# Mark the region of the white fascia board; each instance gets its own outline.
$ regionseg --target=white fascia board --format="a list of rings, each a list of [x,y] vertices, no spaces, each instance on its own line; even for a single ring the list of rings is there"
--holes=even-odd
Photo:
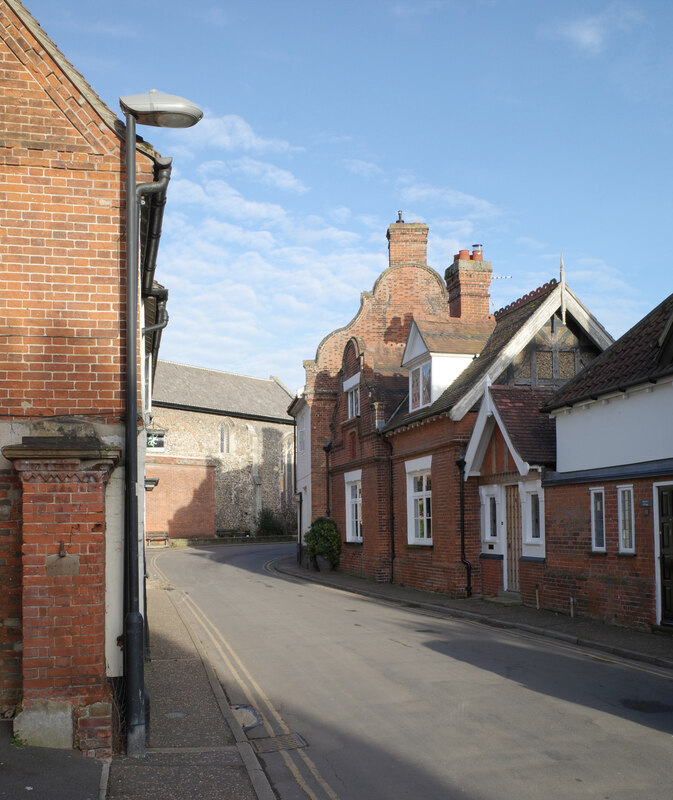
[[[488,391],[489,382],[486,378],[483,385],[483,399],[466,450],[464,475],[466,479],[471,476],[479,476],[488,442],[491,436],[495,422],[493,418],[492,400]]]
[[[493,405],[493,416],[502,434],[506,444],[510,452],[514,459],[516,467],[521,475],[524,476],[528,474],[530,470],[530,465],[525,461],[521,457],[511,441],[509,434],[499,414],[498,409]]]
[[[525,347],[547,320],[551,318],[560,306],[560,298],[561,288],[558,284],[546,300],[512,338],[489,369],[486,376],[491,382],[495,381],[516,356]],[[477,401],[482,390],[482,382],[480,381],[473,386],[453,407],[450,412],[450,418],[455,421],[459,421],[472,407]]]
[[[614,340],[581,303],[570,289],[566,285],[565,290],[565,301],[566,309],[581,326],[594,343],[603,350],[612,344]]]
[[[401,366],[408,367],[410,363],[422,356],[428,355],[429,351],[415,320],[412,319],[409,332],[401,362]]]

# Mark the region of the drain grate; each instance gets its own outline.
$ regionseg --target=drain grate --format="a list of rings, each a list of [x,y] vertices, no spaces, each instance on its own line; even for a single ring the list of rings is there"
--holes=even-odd
[[[284,750],[299,749],[307,746],[307,743],[299,734],[293,733],[288,734],[275,737],[252,739],[250,741],[256,753],[260,754]]]

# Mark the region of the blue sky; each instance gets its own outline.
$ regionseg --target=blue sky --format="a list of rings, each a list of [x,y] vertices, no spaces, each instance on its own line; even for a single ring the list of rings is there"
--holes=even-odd
[[[401,209],[406,222],[424,221],[430,226],[428,260],[442,275],[456,251],[480,242],[493,266],[492,307],[494,311],[557,275],[562,252],[568,284],[613,335],[620,335],[670,293],[673,117],[673,4],[668,0],[621,2],[513,0],[345,0],[339,3],[316,0],[151,0],[103,4],[80,0],[26,0],[27,8],[104,101],[119,114],[118,96],[156,89],[190,98],[206,111],[196,128],[175,132],[139,126],[138,132],[175,161],[156,277],[169,288],[170,323],[162,339],[162,358],[261,377],[278,376],[293,392],[303,384],[302,360],[313,358],[322,336],[350,321],[359,308],[359,298],[387,265],[386,229]]]

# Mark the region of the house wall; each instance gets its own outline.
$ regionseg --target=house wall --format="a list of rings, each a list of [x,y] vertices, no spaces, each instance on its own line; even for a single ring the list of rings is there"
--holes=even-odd
[[[666,420],[670,418],[670,410],[673,406],[673,383],[667,382],[647,386],[556,413],[557,439],[557,471],[564,472],[622,465],[625,459],[624,454],[628,453],[628,463],[634,463],[669,458],[673,452],[673,424],[653,425],[652,419]]]
[[[0,361],[0,446],[19,445],[24,436],[47,435],[66,438],[87,433],[110,445],[123,443],[124,377],[123,149],[119,136],[112,128],[113,116],[63,61],[57,61],[32,28],[3,3],[0,7],[0,64],[3,74],[0,102],[3,147],[0,151],[0,182],[2,186],[0,259],[4,269],[0,284],[0,312],[3,357]],[[29,525],[29,498],[36,483],[19,483],[16,468],[2,458],[0,470],[5,487],[0,502],[7,536],[2,538],[3,579],[0,585],[0,707],[11,710],[22,697],[22,721],[41,720],[25,738],[41,744],[39,731],[64,737],[92,755],[110,754],[111,700],[107,675],[118,674],[118,659],[105,657],[119,633],[121,593],[107,594],[106,576],[118,574],[119,548],[107,546],[108,525],[121,518],[123,496],[119,465],[105,479],[107,489],[94,480],[90,464],[51,463],[48,493],[61,509],[48,507],[41,514],[39,531]],[[78,570],[66,579],[49,576],[48,567],[62,540]],[[52,620],[63,618],[63,624],[43,627],[38,648],[28,646],[28,623],[39,608]],[[152,179],[152,159],[138,151],[139,181]],[[65,726],[45,715],[50,703],[63,703]],[[62,630],[79,622],[87,629],[87,645]],[[76,597],[87,602],[74,604],[67,614],[56,613]],[[69,515],[72,503],[82,510],[81,522]],[[26,537],[43,536],[41,549]]]
[[[371,386],[378,386],[377,371],[385,370],[388,380],[395,369],[399,370],[398,375],[407,379],[400,366],[412,318],[439,321],[449,319],[448,293],[440,276],[426,265],[427,226],[420,223],[394,223],[388,228],[389,266],[378,278],[371,292],[362,292],[360,310],[349,324],[327,335],[319,345],[315,360],[304,362],[306,377],[304,396],[311,409],[312,518],[325,514],[327,506],[326,468],[324,447],[335,439],[334,414],[341,386],[339,375],[345,348],[350,339],[357,339],[365,347],[371,370]],[[384,420],[395,410],[387,407],[382,413]]]
[[[466,567],[461,563],[460,512],[460,475],[456,462],[463,454],[476,414],[470,412],[458,423],[444,417],[404,430],[396,431],[390,438],[394,447],[393,466],[393,482],[395,539],[394,582],[416,588],[458,596],[465,596],[467,582]],[[431,454],[433,542],[431,546],[409,544],[407,533],[407,477],[404,462]],[[472,589],[475,594],[481,592],[481,575],[479,523],[480,506],[476,482],[466,482],[465,487],[465,554],[472,567]]]
[[[303,403],[296,416],[297,438],[296,490],[302,497],[299,513],[298,524],[301,541],[312,520],[311,458],[311,410],[307,403]],[[299,429],[303,429],[303,449],[299,443]]]
[[[341,374],[341,384],[359,374],[360,404],[360,416],[349,418],[347,398],[345,391],[339,391],[334,414],[333,443],[330,455],[330,485],[332,494],[331,513],[342,535],[343,549],[340,565],[345,571],[382,582],[391,580],[391,566],[389,449],[376,430],[376,411],[367,387],[376,384],[376,376],[372,374],[372,365],[351,340],[345,349]],[[362,542],[346,542],[346,515],[345,474],[361,469],[362,504],[361,508],[362,530]]]
[[[160,477],[160,483],[147,497],[148,534],[166,531],[170,537],[215,536],[217,531],[254,531],[261,507],[281,512],[281,459],[285,445],[293,436],[292,425],[236,418],[187,410],[163,408],[154,406],[152,429],[165,432],[163,452],[148,449],[147,468],[148,477]],[[191,526],[184,510],[192,507],[197,496],[206,505]],[[226,426],[229,430],[227,451]]]
[[[653,478],[604,481],[599,480],[589,483],[549,486],[545,487],[547,552],[542,598],[545,607],[558,609],[568,613],[570,609],[570,598],[574,599],[575,613],[633,627],[650,627],[656,623],[656,575],[655,544],[656,540],[653,486]],[[633,485],[635,528],[635,554],[619,554],[618,538],[617,485]],[[606,552],[592,552],[590,488],[603,487],[605,494],[605,526]],[[673,480],[673,476],[656,478],[657,482]]]

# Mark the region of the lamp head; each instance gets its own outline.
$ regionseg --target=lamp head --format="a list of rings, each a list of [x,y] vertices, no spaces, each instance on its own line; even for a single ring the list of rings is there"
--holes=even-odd
[[[159,92],[155,89],[146,94],[125,96],[120,98],[120,105],[123,111],[132,115],[138,124],[160,127],[175,128],[185,128],[193,126],[200,121],[203,116],[203,111],[192,102],[184,98]]]

